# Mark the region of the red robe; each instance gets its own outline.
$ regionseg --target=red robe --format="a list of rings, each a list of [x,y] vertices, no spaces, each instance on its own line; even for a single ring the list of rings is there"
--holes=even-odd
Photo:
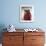
[[[30,12],[26,12],[25,14],[24,12],[24,20],[31,20],[32,15],[31,14]]]

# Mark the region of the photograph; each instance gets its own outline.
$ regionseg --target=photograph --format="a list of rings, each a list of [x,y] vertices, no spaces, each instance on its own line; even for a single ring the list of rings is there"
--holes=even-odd
[[[32,5],[21,5],[20,8],[20,22],[33,22],[34,18],[34,9]]]

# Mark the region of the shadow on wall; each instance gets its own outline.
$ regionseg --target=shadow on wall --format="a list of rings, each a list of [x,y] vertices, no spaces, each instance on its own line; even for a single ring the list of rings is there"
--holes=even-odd
[[[3,29],[7,27],[3,24],[0,24],[0,43],[2,43],[2,36],[4,35],[1,33],[6,31],[6,28],[5,30]]]

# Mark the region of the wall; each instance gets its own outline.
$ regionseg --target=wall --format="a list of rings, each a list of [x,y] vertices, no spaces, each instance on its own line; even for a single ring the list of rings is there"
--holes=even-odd
[[[4,24],[6,26],[10,24],[16,25],[14,26],[17,28],[24,28],[35,27],[39,27],[39,25],[42,27],[46,28],[46,4],[45,6],[46,2],[45,0],[40,1],[42,0],[1,0],[1,11],[0,20],[0,24]],[[34,11],[35,21],[31,23],[21,23],[19,20],[20,13],[18,12],[20,12],[19,9],[20,11],[19,6],[22,4],[29,4],[34,6]]]

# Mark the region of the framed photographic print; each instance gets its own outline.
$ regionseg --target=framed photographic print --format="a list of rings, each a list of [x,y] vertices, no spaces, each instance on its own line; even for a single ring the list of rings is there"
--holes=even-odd
[[[34,7],[31,5],[20,5],[20,22],[33,22],[34,20]]]

